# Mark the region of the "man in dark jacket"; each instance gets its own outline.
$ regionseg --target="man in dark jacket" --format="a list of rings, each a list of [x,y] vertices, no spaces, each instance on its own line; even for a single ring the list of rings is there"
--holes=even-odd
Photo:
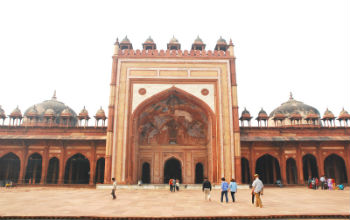
[[[210,193],[212,189],[212,187],[210,181],[206,178],[204,178],[204,181],[202,186],[202,190],[205,194],[205,200],[207,200],[211,201]]]

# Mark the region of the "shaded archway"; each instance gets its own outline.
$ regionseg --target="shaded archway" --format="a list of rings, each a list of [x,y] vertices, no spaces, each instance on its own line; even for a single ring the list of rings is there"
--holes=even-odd
[[[297,171],[296,162],[293,158],[289,158],[286,162],[286,169],[287,183],[290,184],[297,184]]]
[[[86,157],[79,153],[78,153],[68,159],[66,163],[65,172],[64,183],[67,184],[87,184],[89,183],[90,175],[90,165],[89,161]]]
[[[56,184],[58,183],[59,167],[59,159],[55,157],[54,157],[49,160],[49,164],[47,172],[46,183],[51,184]]]
[[[250,173],[249,162],[246,158],[242,157],[241,160],[241,171],[242,179],[242,183],[249,184],[251,181],[251,177]]]
[[[196,184],[200,184],[203,183],[204,177],[204,171],[203,164],[201,163],[197,163],[195,169],[195,182]]]
[[[174,158],[173,158],[166,160],[164,167],[164,183],[169,183],[169,181],[171,178],[175,178],[175,179],[180,181],[181,184],[182,182],[182,172],[181,165],[180,161]]]
[[[104,183],[104,176],[105,162],[105,158],[101,158],[97,160],[95,174],[95,184],[98,183]]]
[[[42,168],[42,157],[40,154],[36,153],[33,153],[28,159],[27,167],[26,168],[25,183],[38,184],[39,184],[41,180]]]
[[[266,154],[262,156],[256,161],[256,166],[255,173],[259,174],[260,178],[263,182],[265,184],[274,184],[277,180],[281,180],[281,176],[279,163],[277,159],[269,154]]]
[[[18,182],[19,175],[20,169],[20,160],[18,156],[11,152],[2,157],[1,159],[0,157],[0,181],[12,181],[16,183]]]
[[[325,176],[328,178],[334,178],[337,184],[346,183],[348,182],[347,176],[345,163],[343,159],[339,156],[335,154],[330,154],[324,161],[324,168]]]
[[[304,181],[307,181],[309,177],[313,178],[314,177],[319,177],[317,163],[315,156],[314,156],[310,154],[305,154],[307,155],[303,156],[303,171]]]
[[[150,164],[148,162],[144,162],[142,166],[142,176],[141,181],[142,179],[142,183],[147,184],[149,184],[151,180],[150,175]]]
[[[218,176],[218,169],[220,162],[216,154],[221,152],[217,149],[218,139],[216,125],[217,118],[210,106],[202,100],[192,94],[189,93],[176,87],[172,87],[156,94],[144,100],[136,106],[135,110],[130,111],[131,115],[128,121],[126,156],[126,161],[133,161],[132,163],[128,163],[125,169],[125,178],[128,183],[136,183],[142,168],[142,164],[139,164],[143,157],[139,149],[143,146],[167,146],[171,145],[190,146],[202,146],[201,151],[208,156],[207,161],[213,161],[208,166],[208,178],[214,181],[219,181]],[[154,183],[162,183],[165,179],[157,178],[159,174],[158,166],[151,166],[151,173],[155,174]],[[192,182],[195,179],[194,172],[190,172],[192,176],[188,176],[184,181]],[[191,165],[189,168],[193,169]]]

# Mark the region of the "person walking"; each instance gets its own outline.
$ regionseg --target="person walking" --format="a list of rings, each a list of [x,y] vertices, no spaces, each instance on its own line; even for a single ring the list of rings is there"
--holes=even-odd
[[[211,198],[210,193],[212,189],[212,187],[210,181],[209,182],[208,178],[205,177],[204,180],[202,187],[202,191],[204,192],[205,196],[205,200],[207,200],[211,201]]]
[[[259,178],[259,176],[260,175],[256,174],[254,175],[255,179],[252,185],[252,194],[254,194],[256,203],[256,207],[258,207],[262,208],[261,194],[262,196],[263,194],[263,188],[264,186],[262,182]]]
[[[117,183],[115,179],[116,178],[112,178],[113,183],[112,190],[112,194],[111,192],[113,199],[114,201],[116,199],[116,195],[115,192],[116,194]]]
[[[225,194],[226,202],[227,204],[228,202],[228,197],[227,193],[228,189],[228,183],[226,182],[224,177],[220,180],[222,180],[221,187],[221,202],[223,202],[223,197]]]
[[[179,191],[180,187],[180,185],[179,180],[176,180],[176,191]]]
[[[172,193],[173,189],[173,181],[174,181],[171,177],[169,181],[170,190]]]
[[[174,178],[172,183],[173,185],[172,184],[173,192],[176,192],[176,184],[177,180],[175,179]]]
[[[321,189],[324,190],[325,189],[326,179],[324,175],[323,174],[320,178]]]
[[[229,187],[232,199],[232,202],[235,202],[235,194],[237,191],[237,184],[235,180],[236,179],[231,179],[231,181],[229,185]]]

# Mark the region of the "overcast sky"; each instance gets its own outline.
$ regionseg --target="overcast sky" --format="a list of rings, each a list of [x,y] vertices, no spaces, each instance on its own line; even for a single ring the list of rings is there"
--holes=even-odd
[[[315,107],[323,114],[327,107],[337,116],[343,107],[350,112],[350,24],[349,20],[350,4],[347,0],[301,0],[213,1],[150,1],[17,1],[0,1],[0,104],[8,115],[18,104],[23,113],[30,106],[51,98],[54,90],[57,89],[57,98],[79,113],[84,104],[92,117],[101,105],[107,111],[111,73],[113,45],[116,38],[122,39],[126,34],[132,42],[134,49],[141,49],[142,44],[150,34],[160,50],[165,48],[173,34],[180,41],[183,49],[189,49],[198,34],[207,45],[206,49],[213,49],[217,40],[221,36],[228,41],[231,37],[235,47],[237,72],[239,111],[246,107],[255,118],[261,106],[269,113],[288,99],[291,90],[295,99]]]

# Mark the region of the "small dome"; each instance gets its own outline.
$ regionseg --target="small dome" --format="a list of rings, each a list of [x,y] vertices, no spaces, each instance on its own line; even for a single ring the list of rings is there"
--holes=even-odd
[[[36,105],[34,105],[33,108],[30,109],[26,114],[26,116],[33,117],[34,117],[38,116],[38,112],[36,108]]]
[[[350,119],[350,114],[343,108],[339,115],[338,119]]]
[[[227,45],[227,44],[226,40],[222,38],[222,36],[220,36],[220,37],[217,41],[217,44],[222,44]]]
[[[252,118],[249,111],[245,108],[244,107],[244,111],[243,109],[240,119],[241,120],[250,120]]]
[[[145,43],[152,43],[153,45],[154,42],[152,38],[151,37],[150,35],[146,40]]]
[[[1,104],[0,107],[0,118],[6,118],[6,115],[4,109],[3,111]]]
[[[325,112],[324,111],[323,119],[334,119],[335,117],[333,113],[327,108]]]
[[[258,114],[259,117],[266,117],[264,116],[268,117],[268,116],[265,110],[264,111],[262,107]]]
[[[301,119],[302,118],[301,114],[297,111],[294,111],[290,116],[291,119]]]
[[[198,36],[200,35],[198,35],[194,42],[194,44],[203,44],[203,42],[201,38]]]
[[[50,117],[55,116],[55,113],[53,109],[49,108],[50,109],[46,109],[46,111],[45,111],[43,116],[46,117]]]
[[[106,118],[106,116],[104,110],[102,109],[102,105],[100,108],[96,113],[95,118]]]
[[[79,116],[88,116],[88,112],[85,107],[84,105],[84,107],[79,114]]]
[[[170,39],[169,45],[170,44],[179,44],[178,38],[177,40],[174,36]]]
[[[127,37],[126,35],[125,38],[120,42],[123,43],[130,43],[130,41]]]
[[[320,118],[319,113],[316,113],[312,110],[310,110],[307,114],[305,118],[306,119],[316,119]]]
[[[277,119],[277,120],[286,118],[286,116],[282,111],[278,111],[274,113],[273,118],[273,119]]]
[[[68,107],[67,107],[61,112],[60,116],[63,117],[72,117],[72,113],[70,111]]]
[[[302,102],[298,101],[293,98],[292,94],[290,94],[290,97],[288,101],[282,104],[270,113],[270,117],[274,117],[276,113],[284,114],[286,117],[290,117],[292,113],[298,113],[303,117],[305,117],[308,113],[308,112],[312,111],[318,115],[319,116],[320,115],[318,110],[315,108],[311,106],[307,105]]]
[[[18,106],[11,112],[10,117],[17,118],[15,117],[22,118],[22,114]]]

